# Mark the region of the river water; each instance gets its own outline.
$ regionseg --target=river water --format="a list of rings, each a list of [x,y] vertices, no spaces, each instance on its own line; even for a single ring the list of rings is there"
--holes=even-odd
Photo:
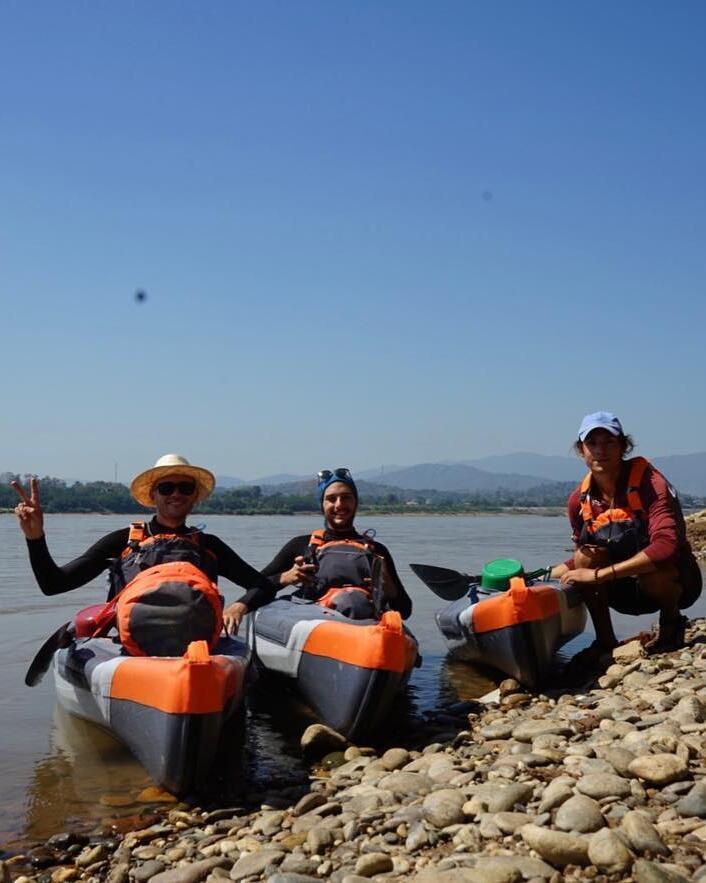
[[[0,560],[0,644],[2,659],[0,670],[0,780],[3,790],[0,806],[0,844],[12,850],[77,825],[108,823],[135,811],[134,797],[151,781],[125,749],[100,729],[68,717],[56,708],[51,672],[33,689],[24,686],[24,674],[41,642],[80,608],[105,599],[104,576],[74,592],[50,598],[41,595],[29,567],[25,543],[13,515],[0,515],[0,543],[5,553]],[[496,516],[374,516],[377,538],[390,548],[402,580],[414,602],[414,612],[408,624],[419,640],[424,665],[413,673],[406,699],[410,721],[456,700],[477,697],[493,688],[498,677],[449,659],[433,616],[442,603],[410,572],[409,562],[434,564],[477,574],[485,561],[506,555],[521,559],[528,570],[565,559],[570,542],[566,518],[523,515]],[[298,738],[309,721],[294,709],[255,701],[246,716],[242,776],[254,790],[262,780],[295,781],[306,776],[297,748]],[[263,567],[289,538],[321,526],[314,516],[208,516],[206,530],[219,536],[256,568]],[[126,516],[58,515],[46,516],[46,531],[51,552],[60,565],[76,556],[103,535],[128,523]],[[615,617],[617,631],[624,637],[648,625],[654,617]],[[229,602],[240,596],[239,588],[223,581],[220,588]],[[564,649],[567,656],[591,639],[586,633]],[[692,617],[706,613],[704,598],[688,611]],[[359,530],[373,526],[373,519],[359,518]],[[401,740],[400,734],[390,731],[389,738]]]

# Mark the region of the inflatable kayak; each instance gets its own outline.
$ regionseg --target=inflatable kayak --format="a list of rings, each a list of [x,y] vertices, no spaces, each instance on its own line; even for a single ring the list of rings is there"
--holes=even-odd
[[[321,721],[349,738],[373,735],[384,722],[393,703],[419,659],[417,640],[404,625],[398,611],[386,611],[379,619],[353,620],[334,610],[290,596],[278,599],[248,615],[248,640],[261,673],[278,677],[295,690]]]
[[[183,657],[126,656],[120,643],[110,638],[76,638],[54,654],[53,667],[58,704],[69,713],[104,727],[128,747],[159,786],[179,796],[193,790],[208,774],[225,723],[239,707],[243,699],[246,675],[251,655],[246,642],[236,638],[222,637],[210,654],[206,641],[192,641]]]
[[[436,613],[436,621],[452,653],[459,658],[488,665],[498,669],[530,688],[537,688],[552,670],[555,653],[561,646],[582,632],[586,623],[586,609],[576,589],[562,586],[558,580],[524,578],[521,563],[512,559],[497,559],[486,565],[479,581],[470,583],[464,596],[454,601]]]

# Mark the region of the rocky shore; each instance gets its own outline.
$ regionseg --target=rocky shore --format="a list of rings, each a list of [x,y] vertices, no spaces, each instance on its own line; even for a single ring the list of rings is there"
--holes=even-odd
[[[596,683],[579,691],[528,695],[514,682],[507,682],[466,715],[465,726],[448,739],[413,750],[392,747],[379,756],[369,748],[343,745],[332,753],[334,735],[316,729],[306,751],[330,753],[313,767],[309,791],[272,787],[256,808],[238,806],[207,812],[180,804],[129,832],[59,833],[44,844],[1,863],[2,883],[66,883],[73,880],[89,883],[223,883],[229,881],[284,883],[387,881],[509,883],[575,880],[675,883],[706,880],[706,619],[691,623],[684,651],[648,658],[637,641],[615,649],[613,663]]]
[[[693,513],[685,517],[688,538],[696,558],[702,561],[706,560],[706,508],[697,512]]]

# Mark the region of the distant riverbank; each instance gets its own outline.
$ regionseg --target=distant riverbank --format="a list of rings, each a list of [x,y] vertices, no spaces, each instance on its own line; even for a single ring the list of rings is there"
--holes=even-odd
[[[444,508],[433,508],[401,506],[397,508],[382,506],[368,507],[361,505],[358,511],[358,516],[381,515],[426,516],[431,515],[445,516],[516,515],[527,515],[553,517],[565,515],[565,507],[529,507],[465,508],[460,507],[456,509]],[[227,515],[260,516],[301,515],[320,516],[320,510],[314,508],[294,511],[273,509],[244,510],[194,511],[192,516]],[[87,508],[79,510],[51,510],[48,514],[87,515],[106,515],[110,516],[124,514],[129,517],[143,517],[149,513],[145,511],[136,513],[113,511],[104,508],[96,509]],[[14,514],[14,508],[0,508],[0,515]]]

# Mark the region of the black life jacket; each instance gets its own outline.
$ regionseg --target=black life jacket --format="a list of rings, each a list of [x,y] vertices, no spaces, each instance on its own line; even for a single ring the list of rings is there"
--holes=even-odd
[[[316,566],[316,578],[313,585],[304,587],[303,596],[311,600],[320,600],[330,589],[359,589],[373,598],[381,580],[382,558],[375,550],[371,536],[357,534],[348,538],[326,537],[325,529],[318,529],[311,534],[305,559]]]
[[[649,544],[646,516],[639,489],[649,463],[644,457],[636,457],[631,460],[626,497],[627,503],[626,507],[611,507],[594,517],[592,499],[590,495],[592,476],[590,472],[583,479],[580,489],[580,511],[583,522],[582,528],[577,542],[578,546],[595,546],[606,550],[612,562],[624,561],[633,556]]]

